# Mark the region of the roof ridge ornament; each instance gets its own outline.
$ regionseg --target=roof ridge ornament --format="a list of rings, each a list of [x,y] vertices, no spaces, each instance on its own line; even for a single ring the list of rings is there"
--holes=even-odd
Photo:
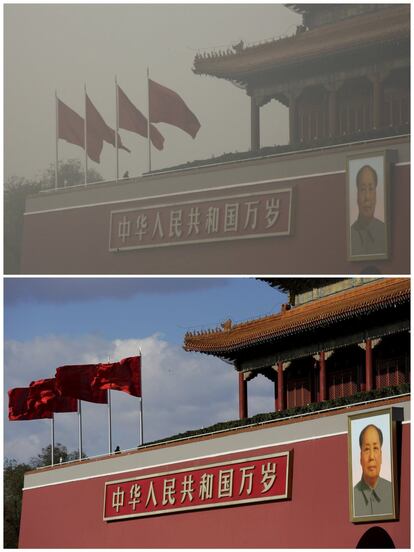
[[[233,323],[231,319],[228,319],[222,323],[221,324],[221,328],[225,331],[229,331],[232,329],[233,325]]]
[[[241,41],[234,45],[232,45],[233,50],[237,53],[241,52],[244,48],[244,42],[243,40],[239,40]]]

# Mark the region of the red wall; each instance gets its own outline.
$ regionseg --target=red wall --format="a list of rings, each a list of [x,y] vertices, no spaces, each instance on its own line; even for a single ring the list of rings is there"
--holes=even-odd
[[[231,274],[286,273],[358,274],[368,265],[375,265],[382,274],[402,274],[410,272],[410,193],[410,166],[399,166],[393,168],[390,207],[391,232],[390,257],[388,261],[348,262],[346,244],[346,174],[338,174],[277,183],[275,189],[294,186],[292,235],[285,237],[252,239],[125,251],[116,253],[108,251],[110,211],[121,207],[108,205],[24,216],[22,273],[75,274],[155,274],[196,274],[227,273]],[[138,206],[137,201],[122,204],[122,208]]]
[[[137,518],[107,523],[103,521],[104,482],[135,476],[133,472],[57,485],[24,491],[20,539],[20,547],[40,548],[103,547],[166,548],[218,548],[242,547],[301,548],[354,548],[363,534],[373,526],[383,527],[398,548],[410,548],[410,521],[409,500],[410,478],[410,427],[407,423],[402,430],[400,509],[400,521],[354,524],[349,521],[348,504],[347,436],[343,435],[297,443],[293,445],[277,447],[280,451],[290,449],[294,451],[293,465],[292,500],[236,506]],[[159,468],[141,470],[140,474],[158,472]],[[177,469],[187,464],[170,466]],[[237,457],[252,455],[251,451]],[[260,449],[260,454],[265,454],[267,449]],[[162,471],[168,471],[168,466],[163,466]],[[223,456],[218,460],[224,460],[229,457]]]

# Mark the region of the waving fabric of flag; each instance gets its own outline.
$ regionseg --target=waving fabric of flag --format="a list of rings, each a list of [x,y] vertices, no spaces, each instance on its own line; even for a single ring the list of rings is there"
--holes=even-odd
[[[149,104],[150,122],[155,123],[164,122],[180,128],[194,138],[196,135],[201,125],[194,113],[190,110],[182,98],[176,92],[149,79],[148,81],[149,93]]]
[[[87,148],[88,156],[94,161],[98,163],[100,162],[100,156],[103,146],[104,141],[116,147],[115,131],[107,125],[103,118],[92,103],[88,95],[86,95],[86,112]],[[130,150],[123,145],[120,137],[118,133],[118,148],[126,151],[130,153]]]
[[[87,153],[89,158],[97,163],[100,163],[100,155],[102,151],[104,141],[116,147],[115,131],[108,126],[87,95],[86,96],[87,147]],[[58,131],[58,138],[65,140],[70,143],[85,148],[85,128],[84,119],[59,99],[58,98],[57,103]],[[118,148],[123,149],[130,153],[130,150],[123,145],[121,138],[118,133]]]
[[[118,362],[98,365],[95,379],[93,380],[92,385],[101,389],[109,389],[121,391],[137,397],[142,397],[141,374],[141,357],[136,356],[123,359]]]
[[[70,397],[61,396],[57,390],[55,378],[48,378],[31,382],[29,388],[29,396],[28,401],[29,409],[33,408],[40,410],[43,408],[48,409],[52,412],[56,413],[73,412],[77,412],[77,399]]]
[[[57,103],[58,131],[58,138],[65,140],[70,143],[84,148],[84,119],[59,99],[58,98]]]
[[[13,388],[8,391],[9,401],[8,419],[11,421],[16,421],[40,419],[53,417],[53,412],[47,408],[36,408],[33,402],[33,400],[29,399],[30,387],[24,388]]]
[[[31,382],[30,386],[25,388],[16,388],[9,390],[9,420],[30,420],[48,418],[52,418],[54,413],[77,412],[77,400],[73,398],[65,397],[60,396],[56,388],[56,383],[54,378],[49,378]]]
[[[129,99],[118,84],[118,108],[119,128],[121,128],[138,134],[144,137],[148,137],[148,123],[147,119],[136,107]],[[159,150],[162,150],[164,146],[164,138],[157,128],[151,124],[150,127],[150,136],[152,144]]]
[[[97,365],[92,364],[86,365],[68,365],[57,368],[56,373],[56,388],[61,395],[95,403],[107,404],[107,391],[92,386],[92,382],[96,376],[97,369]]]

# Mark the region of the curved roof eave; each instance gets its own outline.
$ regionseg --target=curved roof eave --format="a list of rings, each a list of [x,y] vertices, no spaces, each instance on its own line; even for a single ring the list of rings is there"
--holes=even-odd
[[[269,342],[300,334],[307,331],[321,329],[330,325],[334,324],[386,308],[393,304],[401,304],[410,300],[410,281],[406,278],[386,278],[329,296],[311,302],[286,311],[259,319],[242,323],[226,329],[211,330],[195,334],[187,333],[185,337],[184,350],[232,358],[237,351]]]
[[[194,73],[207,75],[234,80],[240,82],[246,82],[248,76],[256,73],[289,66],[330,55],[346,52],[352,52],[364,47],[381,43],[410,38],[410,26],[409,5],[403,4],[384,9],[379,12],[371,12],[359,17],[357,22],[354,18],[342,20],[336,23],[288,37],[274,40],[261,44],[223,53],[215,53],[205,56],[196,55],[194,62]]]

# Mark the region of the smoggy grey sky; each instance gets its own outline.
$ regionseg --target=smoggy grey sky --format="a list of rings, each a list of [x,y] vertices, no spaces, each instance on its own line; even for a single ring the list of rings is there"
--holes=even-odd
[[[250,101],[245,91],[222,79],[196,75],[191,71],[195,54],[229,48],[241,40],[247,45],[292,34],[301,18],[281,4],[125,4],[121,5],[107,4],[7,4],[4,9],[5,67],[4,76],[5,176],[38,177],[55,159],[55,89],[62,101],[83,116],[84,112],[84,82],[93,103],[109,125],[115,128],[115,78],[134,104],[145,114],[147,109],[146,70],[148,65],[151,78],[179,93],[201,122],[201,128],[195,140],[176,127],[160,123],[157,127],[166,139],[163,152],[152,149],[152,168],[156,169],[196,159],[204,159],[227,152],[247,150],[250,146]],[[262,146],[287,143],[288,132],[287,110],[274,100],[261,109]],[[146,139],[121,129],[121,138],[132,154],[120,150],[120,176],[127,170],[132,177],[148,170]],[[89,161],[89,167],[98,170],[106,180],[115,177],[115,148],[105,143],[99,165]],[[84,164],[84,153],[82,149],[59,140],[59,160],[78,159]]]

